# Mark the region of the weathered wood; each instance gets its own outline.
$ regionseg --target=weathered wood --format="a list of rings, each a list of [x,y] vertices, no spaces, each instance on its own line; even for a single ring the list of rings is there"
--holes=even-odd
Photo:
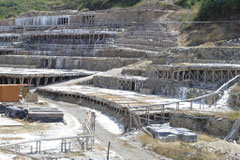
[[[141,129],[142,127],[141,126],[138,122],[136,118],[136,115],[132,115],[134,116],[132,117],[134,122],[137,129]]]
[[[231,131],[230,132],[225,138],[225,140],[230,141],[237,140],[235,139],[239,138],[240,124],[240,118],[236,120],[233,126]]]
[[[29,118],[32,117],[30,118],[35,117],[39,117],[54,118],[61,118],[65,115],[63,113],[53,112],[29,112],[28,115]]]
[[[109,142],[108,145],[107,156],[107,160],[109,160],[110,156],[110,148],[111,142]]]

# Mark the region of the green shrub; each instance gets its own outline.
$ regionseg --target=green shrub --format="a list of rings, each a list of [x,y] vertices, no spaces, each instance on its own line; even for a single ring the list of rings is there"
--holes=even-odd
[[[140,2],[142,0],[63,0],[63,5],[65,8],[66,9],[77,9],[88,8],[90,10],[95,10],[106,9],[114,7],[127,7],[132,6]]]
[[[183,7],[184,8],[191,8],[197,3],[201,1],[202,0],[179,0],[175,3]]]
[[[179,0],[175,3],[185,8],[193,8],[198,3],[200,3],[200,7],[199,12],[196,18],[194,19],[199,20],[206,20],[213,19],[215,20],[220,19],[224,19],[224,17],[227,21],[231,14],[239,14],[240,12],[240,0]]]
[[[228,15],[234,12],[240,13],[240,1],[238,0],[202,0],[202,4],[198,15],[197,19],[202,20],[207,20],[212,17],[216,19],[220,19],[226,17],[230,16]]]

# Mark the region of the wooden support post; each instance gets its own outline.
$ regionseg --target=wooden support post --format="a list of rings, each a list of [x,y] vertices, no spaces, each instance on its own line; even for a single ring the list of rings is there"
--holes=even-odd
[[[177,75],[177,80],[179,83],[180,77],[180,72],[178,70]]]
[[[109,142],[108,145],[107,156],[107,160],[109,160],[110,156],[109,158],[110,152],[110,148],[111,142]]]
[[[129,130],[131,130],[132,126],[132,114],[133,113],[129,112]]]
[[[185,71],[184,69],[182,76],[182,81],[186,80],[185,79]]]
[[[213,77],[212,81],[214,84],[215,80],[215,71],[212,71],[213,76],[212,79]]]
[[[150,125],[150,107],[145,108],[147,109],[147,125]]]
[[[36,141],[36,153],[40,153],[41,151],[41,141]]]
[[[91,138],[91,151],[93,151],[94,140],[95,139]]]
[[[40,84],[40,78],[36,78],[36,86],[39,86]]]
[[[67,152],[67,141],[65,139],[64,144],[64,152]]]
[[[127,131],[128,123],[127,110],[125,108],[124,113],[124,119],[125,123],[124,121],[125,129],[125,133]]]
[[[164,116],[165,112],[164,114],[165,110],[165,105],[162,105],[161,118],[161,122],[164,123],[165,121],[164,122],[165,114]]]
[[[71,142],[69,142],[68,145],[68,152],[71,152]]]
[[[36,143],[36,153],[38,153],[38,140]]]
[[[56,79],[56,77],[52,77],[52,83],[55,83]]]
[[[223,71],[221,69],[220,74],[220,79],[223,80],[224,76],[223,75]]]
[[[41,151],[41,141],[39,141],[39,154]]]
[[[216,96],[214,95],[212,96],[213,100],[213,105],[216,107],[217,106],[216,101]]]
[[[197,81],[200,81],[200,74],[199,70],[195,71],[197,72]]]
[[[7,78],[7,83],[10,84],[11,84],[11,78]]]
[[[193,103],[194,102],[190,101],[190,110],[193,110]]]
[[[48,79],[49,81],[48,77],[45,77],[44,80],[44,85],[47,85],[48,83]]]
[[[32,77],[28,78],[28,84],[32,84],[32,78],[30,78]]]
[[[88,151],[89,147],[89,138],[86,138],[86,148]]]
[[[206,83],[207,79],[206,70],[204,70],[204,83]]]
[[[67,144],[67,143],[65,139],[62,139],[61,146],[61,152],[66,152],[67,148],[66,150]]]
[[[176,110],[179,110],[179,102],[177,102],[176,105]]]
[[[230,80],[230,72],[229,74],[230,71],[228,69],[227,74],[227,78],[228,76],[227,80]]]
[[[96,116],[95,112],[92,112],[92,128],[93,132],[95,132],[96,126]]]
[[[13,84],[16,84],[16,78],[13,79]]]
[[[17,143],[15,146],[15,153],[20,153],[20,147]]]
[[[19,80],[21,85],[22,84],[24,83],[24,78],[20,78]]]
[[[155,123],[156,121],[156,114],[152,115],[155,117],[153,118]]]

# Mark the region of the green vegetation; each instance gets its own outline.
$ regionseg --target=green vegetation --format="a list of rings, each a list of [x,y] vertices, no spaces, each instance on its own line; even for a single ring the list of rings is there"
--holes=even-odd
[[[186,113],[189,114],[199,117],[211,117],[220,118],[224,118],[228,119],[232,121],[235,121],[240,118],[240,112],[238,111],[233,111],[229,112],[221,112],[211,113],[207,113],[191,112]]]
[[[240,13],[240,1],[238,0],[179,0],[175,3],[185,8],[189,8],[193,9],[200,4],[199,10],[197,16],[194,18],[197,20],[214,20],[221,19],[228,20],[231,14],[232,15],[236,15]]]
[[[175,3],[178,5],[182,6],[184,8],[191,8],[199,2],[202,0],[179,0]]]
[[[222,18],[228,17],[232,14],[234,13],[239,14],[240,12],[240,1],[238,0],[202,0],[202,4],[198,15],[198,19],[203,20],[205,20],[213,18],[221,19]]]
[[[75,9],[79,10],[86,9],[91,10],[106,9],[114,7],[129,7],[134,5],[141,1],[142,0],[0,0],[0,19],[6,18],[15,17],[21,14],[21,13],[25,13],[31,11],[31,10],[40,11],[54,10],[71,9]]]
[[[235,111],[231,112],[227,112],[223,113],[225,112],[222,113],[220,112],[216,114],[216,117],[227,118],[233,121],[235,121],[240,118],[240,112],[238,111]]]
[[[97,10],[106,9],[114,7],[127,7],[132,6],[140,2],[142,0],[63,0],[63,5],[62,5],[64,9],[76,9],[80,10],[81,9],[86,8],[90,10]]]
[[[0,17],[1,19],[6,18],[14,17],[22,13],[24,13],[30,11],[30,10],[43,11],[47,10],[50,4],[60,2],[60,0],[0,0]]]

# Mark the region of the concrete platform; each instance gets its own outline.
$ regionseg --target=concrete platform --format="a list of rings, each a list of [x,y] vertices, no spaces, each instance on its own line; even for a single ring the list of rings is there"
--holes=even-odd
[[[155,138],[158,138],[164,141],[174,141],[181,140],[187,142],[196,142],[198,138],[197,133],[196,135],[193,131],[183,128],[174,128],[169,126],[169,124],[153,124],[150,126],[146,127],[147,130],[152,133]]]
[[[23,126],[23,124],[14,120],[7,118],[0,117],[0,127],[10,127],[19,126]]]

